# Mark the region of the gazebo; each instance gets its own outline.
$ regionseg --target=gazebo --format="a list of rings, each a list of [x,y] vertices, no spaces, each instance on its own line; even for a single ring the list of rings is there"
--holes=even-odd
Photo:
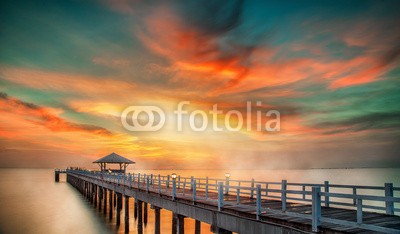
[[[133,164],[136,162],[131,161],[131,160],[121,156],[113,152],[114,153],[112,153],[93,162],[93,163],[97,163],[99,165],[102,172],[107,171],[115,172],[120,173],[124,173],[126,172],[126,168],[129,164]],[[107,164],[119,164],[119,170],[117,169],[107,169]]]

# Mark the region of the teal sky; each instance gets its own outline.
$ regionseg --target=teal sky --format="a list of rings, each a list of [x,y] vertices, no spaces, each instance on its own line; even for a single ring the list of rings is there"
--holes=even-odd
[[[400,166],[399,152],[400,134],[400,63],[399,1],[143,1],[137,0],[69,1],[15,1],[0,2],[0,166],[24,166],[49,167],[76,164],[88,165],[94,158],[114,151],[138,161],[143,167],[160,168],[180,167],[191,161],[193,168],[226,167],[225,160],[231,160],[232,168],[377,167]],[[262,111],[273,109],[281,112],[281,131],[273,133],[250,131],[227,132],[179,133],[169,127],[157,133],[131,132],[122,127],[120,117],[123,109],[131,105],[158,105],[164,110],[173,110],[179,101],[191,101],[190,109],[209,110],[215,103],[225,112],[234,109],[245,113],[246,101],[262,101]]]

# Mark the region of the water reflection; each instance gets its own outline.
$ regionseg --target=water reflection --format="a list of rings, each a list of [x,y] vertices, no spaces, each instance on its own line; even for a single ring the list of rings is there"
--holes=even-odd
[[[53,170],[45,169],[41,170],[35,169],[0,169],[0,233],[121,233],[125,233],[124,214],[124,204],[121,213],[121,225],[116,226],[116,213],[114,209],[112,219],[91,205],[80,193],[67,183],[55,183]],[[280,170],[266,171],[248,170],[229,171],[230,179],[252,179],[267,181],[278,181],[285,179],[291,182],[298,182],[321,183],[328,179],[331,183],[346,184],[382,185],[386,182],[393,182],[395,186],[400,186],[400,169],[344,169],[342,170]],[[190,176],[224,178],[227,171],[209,170],[163,170],[159,171],[153,170],[141,170],[141,173],[165,175],[175,173],[182,176]],[[172,228],[172,212],[161,209],[161,233],[170,233]],[[143,233],[154,233],[154,210],[149,207],[147,224],[143,226]],[[137,222],[134,218],[133,205],[134,199],[130,197],[129,214],[130,233],[137,233]],[[194,232],[195,221],[186,217],[185,222],[185,232],[190,233]],[[202,223],[201,227],[202,233],[210,233],[210,225]],[[60,181],[65,181],[64,175]]]

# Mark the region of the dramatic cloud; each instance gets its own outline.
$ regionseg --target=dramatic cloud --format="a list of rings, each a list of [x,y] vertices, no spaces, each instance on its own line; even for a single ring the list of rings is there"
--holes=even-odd
[[[29,120],[37,124],[42,125],[53,131],[85,131],[96,134],[103,135],[109,135],[112,133],[104,128],[92,125],[86,124],[79,124],[66,121],[55,114],[54,110],[50,110],[36,105],[31,103],[24,102],[20,100],[8,97],[7,93],[0,93],[1,111],[5,112],[12,111],[17,113]]]
[[[346,1],[318,2],[275,2],[232,0],[209,1],[113,0],[85,3],[74,1],[50,1],[46,5],[17,0],[2,2],[0,8],[0,99],[0,142],[3,149],[0,153],[10,158],[37,149],[43,152],[54,152],[65,164],[67,155],[76,155],[87,160],[113,151],[127,155],[145,167],[174,168],[190,164],[193,168],[224,167],[224,161],[232,158],[232,167],[286,167],[357,166],[400,164],[396,151],[400,136],[399,109],[400,95],[399,74],[400,34],[398,28],[399,18],[397,1],[372,2],[368,1],[351,3]],[[186,119],[193,110],[203,111],[210,117],[209,112],[216,103],[224,114],[233,109],[242,114],[245,122],[251,120],[251,131],[244,127],[236,132],[214,132],[209,125],[204,132],[176,131],[174,111],[180,101],[188,101]],[[130,132],[123,128],[120,119],[122,111],[130,105],[155,105],[167,112],[167,125],[158,132]],[[255,132],[258,111],[264,114],[271,109],[281,112],[281,132]],[[247,113],[247,101],[261,104]],[[223,114],[216,116],[218,124],[223,124],[225,120]],[[259,119],[264,125],[269,119],[263,114]],[[237,117],[228,121],[234,125],[238,123]]]

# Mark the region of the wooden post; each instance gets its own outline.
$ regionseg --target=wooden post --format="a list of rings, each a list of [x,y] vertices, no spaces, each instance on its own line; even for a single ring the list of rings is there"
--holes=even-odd
[[[166,187],[169,188],[170,184],[170,175],[167,175]]]
[[[137,214],[137,209],[138,211],[137,206],[137,200],[135,197],[134,206],[134,219],[136,220],[138,215]]]
[[[356,200],[355,196],[357,195],[357,191],[356,187],[353,187],[353,197],[354,195],[353,201],[353,205],[356,206]]]
[[[112,215],[113,208],[113,192],[112,190],[108,190],[110,191],[109,202],[109,218],[111,221],[113,214]]]
[[[147,175],[146,180],[146,190],[148,194],[150,190],[150,179]]]
[[[155,217],[155,234],[160,234],[160,208],[158,207],[154,207]]]
[[[393,198],[393,184],[391,183],[385,183],[385,195],[386,199],[390,199]],[[394,215],[394,203],[395,202],[386,200],[385,204],[386,206],[386,214],[390,215]]]
[[[103,195],[103,207],[104,205],[103,209],[103,213],[106,214],[107,210],[107,190],[108,189],[104,188],[103,193],[104,197]]]
[[[252,199],[254,198],[254,178],[252,178],[251,183],[251,190],[250,194],[251,192],[250,199]]]
[[[201,232],[201,222],[199,220],[195,220],[195,234],[200,234]]]
[[[213,233],[226,234],[232,234],[232,232],[228,230],[226,230],[217,226],[212,224],[210,229]]]
[[[205,190],[205,198],[207,201],[208,197],[208,185],[209,187],[208,182],[208,177],[206,177]]]
[[[195,177],[191,176],[190,187],[191,185],[190,189],[192,192],[193,188],[193,184],[194,178]]]
[[[176,188],[177,190],[176,185],[176,179],[173,179],[173,185],[172,196],[172,200],[176,200]]]
[[[125,209],[124,207],[125,215],[125,233],[129,232],[129,197],[127,196],[125,196]]]
[[[117,194],[118,193],[114,192],[114,203],[113,204],[115,208],[117,204]]]
[[[90,199],[90,195],[89,191],[90,187],[88,182],[85,182],[85,196],[88,201]]]
[[[325,193],[329,193],[329,181],[324,181],[324,191]],[[330,203],[329,202],[329,195],[325,195],[325,206],[328,207],[329,207]]]
[[[145,226],[147,225],[148,219],[148,204],[147,202],[143,202],[143,221]]]
[[[286,180],[282,180],[282,185],[281,183],[282,189],[281,187],[282,192],[281,193],[282,207],[282,211],[286,211],[286,198],[287,182]]]
[[[186,218],[182,215],[177,215],[177,222],[178,230],[178,234],[184,234],[184,218]]]
[[[57,171],[55,171],[55,182],[59,182],[59,176],[60,178],[59,174],[61,174]]]
[[[158,193],[161,194],[161,181],[160,174],[158,174]]]
[[[139,191],[140,189],[140,173],[138,173],[138,178],[137,187]]]
[[[268,196],[268,190],[269,184],[267,182],[265,188],[266,189],[265,196]]]
[[[358,224],[362,224],[363,218],[362,203],[362,199],[357,199],[357,222]]]
[[[98,203],[97,205],[98,199],[98,186],[96,185],[94,185],[94,207],[97,207]]]
[[[92,195],[91,193],[92,200],[92,204],[95,205],[95,194],[96,196],[95,190],[95,186],[97,185],[93,184],[92,185]]]
[[[177,184],[178,190],[180,188],[180,184],[181,178],[180,180],[180,175],[178,175],[178,186]]]
[[[228,195],[229,193],[229,177],[226,177],[225,185],[226,183],[225,190],[225,195]]]
[[[92,191],[93,186],[90,182],[88,188],[89,186],[88,194],[89,192],[88,196],[89,195],[88,199],[90,202],[91,204],[93,200],[93,198],[92,194],[93,196]]]
[[[260,220],[261,210],[261,186],[262,185],[258,184],[256,190],[256,218],[258,220]]]
[[[197,191],[196,186],[196,180],[194,180],[193,183],[193,187],[192,196],[193,204],[195,204],[196,200],[196,189]]]
[[[177,234],[177,214],[173,213],[172,216],[172,234]]]
[[[123,198],[123,197],[121,193],[118,193],[118,208],[121,209],[123,208],[123,202],[122,204]]]
[[[102,206],[103,192],[103,188],[99,186],[98,188],[99,202],[98,207],[100,212],[102,210]]]
[[[319,187],[316,186],[312,187],[312,231],[314,232],[318,232],[318,228],[320,224],[321,210],[321,194],[320,196],[321,188]]]
[[[142,232],[143,230],[143,217],[142,210],[143,212],[142,207],[142,201],[138,200],[137,201],[137,208],[138,224],[138,233],[139,231]]]
[[[122,194],[118,193],[117,196],[117,198],[116,213],[117,211],[116,216],[116,225],[119,226],[120,224],[121,209],[122,205],[121,203],[122,201]]]
[[[221,211],[223,207],[224,196],[223,189],[223,182],[218,182],[218,211]]]
[[[305,194],[306,190],[306,186],[304,184],[302,187],[302,193],[303,191],[302,198],[304,201],[306,198],[306,192]]]
[[[237,205],[241,204],[240,203],[240,188],[237,188],[237,192],[236,197]]]

